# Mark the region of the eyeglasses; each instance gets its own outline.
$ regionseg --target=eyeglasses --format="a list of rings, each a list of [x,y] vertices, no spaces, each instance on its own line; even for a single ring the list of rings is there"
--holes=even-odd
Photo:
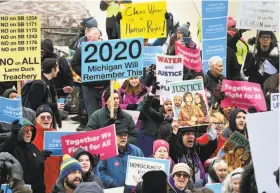
[[[224,126],[225,123],[221,122],[214,122],[212,123],[218,126]]]
[[[185,173],[175,173],[175,176],[179,178],[181,177],[185,178],[189,178],[189,175]]]
[[[271,36],[267,35],[263,35],[259,38],[261,39],[265,39],[270,40],[271,38]]]
[[[40,118],[43,122],[45,119],[50,120],[52,119],[52,116],[40,116]]]
[[[28,134],[27,133],[31,132],[32,133],[33,132],[33,128],[28,128],[30,129],[24,129],[23,128],[22,133]]]

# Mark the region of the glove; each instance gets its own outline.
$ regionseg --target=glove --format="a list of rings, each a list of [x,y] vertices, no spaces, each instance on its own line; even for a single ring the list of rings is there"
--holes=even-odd
[[[128,104],[126,108],[128,110],[136,110],[138,108],[138,104]]]
[[[257,111],[255,107],[252,106],[248,108],[248,112],[251,114],[252,113],[257,113]]]
[[[226,92],[221,91],[222,85],[221,83],[219,84],[218,85],[214,90],[214,94],[213,94],[215,98],[219,101],[224,100],[226,96],[225,93]]]
[[[151,64],[148,69],[149,73],[152,75],[154,75],[154,71],[156,70],[156,65],[155,64]]]
[[[13,135],[16,136],[18,135],[18,133],[21,129],[21,125],[19,124],[19,120],[14,121],[11,125],[11,130]]]
[[[165,19],[168,20],[170,19],[170,16],[167,11],[165,14]]]
[[[100,155],[99,154],[97,155],[93,155],[93,159],[92,168],[98,167],[96,166],[99,164],[100,160]]]
[[[238,30],[239,34],[241,34],[247,31],[247,29],[240,29]]]
[[[249,38],[247,42],[249,45],[253,46],[254,45],[256,41],[256,37],[252,37],[254,38]]]
[[[47,150],[43,150],[41,153],[42,157],[44,161],[49,157],[50,157],[50,156],[52,153],[52,151]]]
[[[153,84],[152,88],[151,93],[154,94],[157,92],[155,91],[160,89],[159,82],[158,82],[154,84]]]
[[[118,23],[119,21],[120,23],[121,18],[122,20],[122,16],[121,12],[119,12],[116,17]]]

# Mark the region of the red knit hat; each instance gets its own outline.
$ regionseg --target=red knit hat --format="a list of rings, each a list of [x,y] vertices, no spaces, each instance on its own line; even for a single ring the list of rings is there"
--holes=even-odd
[[[169,143],[164,140],[160,139],[158,140],[157,140],[153,142],[153,155],[157,150],[158,148],[162,147],[162,146],[167,148],[167,149],[169,153]]]

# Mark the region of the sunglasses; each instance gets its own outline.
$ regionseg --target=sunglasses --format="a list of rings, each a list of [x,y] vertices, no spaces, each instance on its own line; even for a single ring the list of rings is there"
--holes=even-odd
[[[32,133],[33,132],[33,128],[28,128],[30,129],[24,129],[23,128],[22,133],[27,133],[31,132]]]
[[[179,178],[181,177],[185,178],[189,178],[189,175],[185,173],[176,173],[175,176]]]
[[[52,116],[40,116],[40,118],[43,122],[45,119],[50,120],[52,119]]]

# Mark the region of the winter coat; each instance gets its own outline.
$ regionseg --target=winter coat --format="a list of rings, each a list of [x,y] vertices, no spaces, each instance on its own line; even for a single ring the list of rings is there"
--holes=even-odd
[[[126,152],[119,152],[119,155],[109,159],[101,161],[100,162],[98,166],[103,184],[104,184],[105,188],[111,188],[125,186],[125,182],[127,166],[128,156],[131,156],[144,157],[143,152],[137,147],[131,144],[127,144],[125,151]]]
[[[248,137],[247,133],[247,129],[245,127],[244,130],[240,131],[237,130],[236,123],[236,118],[238,113],[241,112],[245,113],[246,115],[246,112],[245,111],[238,108],[235,109],[230,112],[229,123],[230,127],[223,130],[222,135],[224,137],[227,139],[236,131],[240,132],[243,135],[247,138]]]
[[[116,130],[123,129],[121,128],[125,128],[129,131],[128,136],[128,143],[135,144],[137,139],[138,133],[135,127],[135,124],[131,116],[132,115],[130,115],[119,108],[117,114],[115,121]],[[110,120],[110,112],[107,106],[107,104],[105,107],[96,111],[91,115],[87,125],[85,129],[85,131],[97,130],[97,129],[105,127],[111,124],[107,122]]]
[[[240,71],[241,69],[241,65],[238,64],[237,57],[236,57],[234,49],[230,48],[232,47],[227,47],[227,51],[226,66],[226,78],[229,80],[241,80],[241,75]]]
[[[209,72],[211,71],[207,71],[206,75],[205,76],[206,82],[206,86],[205,86],[207,90],[211,93],[211,97],[212,97],[211,99],[212,105],[216,103],[216,100],[214,96],[214,91],[216,87],[217,87],[220,82],[222,78],[225,78],[221,75],[217,77],[215,77]]]
[[[98,185],[97,183],[93,182],[83,182],[79,184],[75,189],[73,193],[104,193],[103,188]]]
[[[61,161],[62,163],[61,157],[55,156],[50,156],[52,157],[48,157],[44,162],[45,171],[44,172],[44,179],[46,187],[46,193],[47,193],[51,192],[53,185],[55,185],[57,177],[59,176],[60,171],[60,167]],[[45,131],[56,131],[55,129],[51,128],[47,130],[43,128],[42,127],[41,125],[37,124],[36,123],[36,127],[37,133],[33,143],[41,152],[43,150],[44,144],[44,137]]]
[[[157,139],[164,139],[166,141],[170,135],[173,131],[172,124],[171,126],[173,119],[167,119],[163,121],[160,125],[158,131]]]
[[[254,55],[253,53],[249,52],[245,60],[245,64],[243,70],[244,74],[249,77],[248,81],[251,82],[258,83],[262,86],[266,79],[270,77],[272,75],[265,73],[262,76],[259,72],[260,67],[266,59],[268,61],[272,64],[272,66],[276,68],[278,74],[279,72],[279,51],[277,47],[272,48],[270,51],[266,52],[261,51],[261,50],[258,45],[257,48],[257,53]]]
[[[103,184],[100,178],[100,177],[95,174],[96,172],[100,176],[98,167],[94,167],[96,168],[90,169],[85,175],[83,172],[83,182],[95,182],[103,188],[104,188]],[[88,152],[82,148],[78,148],[74,153],[72,157],[76,159],[77,161],[78,159],[79,158],[81,154],[87,154],[89,157],[89,159],[91,163],[91,167],[93,167],[94,158],[93,158],[92,154]]]
[[[219,136],[218,137],[218,142],[217,147],[215,151],[211,157],[209,158],[216,157],[218,153],[222,147],[225,142],[226,142],[226,138],[221,135]],[[206,133],[196,139],[196,142],[200,144],[207,144],[209,141],[208,134]]]
[[[53,187],[51,193],[65,193],[65,191],[63,183],[63,179],[59,177],[58,178],[56,181],[56,183]]]
[[[193,182],[192,182],[190,178],[189,181],[186,185],[185,189],[183,190],[178,189],[175,185],[174,182],[172,175],[170,175],[168,179],[169,191],[168,193],[191,193],[191,191],[193,188]]]
[[[18,134],[12,133],[11,137],[6,139],[0,148],[0,152],[7,152],[14,156],[20,163],[23,169],[24,175],[24,181],[26,184],[30,184],[34,193],[45,193],[44,174],[44,163],[43,158],[40,151],[39,150],[32,142],[35,139],[36,135],[36,129],[32,124],[32,123],[25,119],[24,118],[23,123],[21,129],[22,130],[18,132]],[[22,136],[22,131],[26,126],[30,126],[33,127],[32,137],[31,139],[31,143],[25,143]]]
[[[74,54],[71,62],[71,66],[74,72],[81,77],[81,63],[82,59],[81,54],[81,48],[82,47],[78,48]],[[102,87],[106,87],[110,85],[110,81],[108,80],[104,80],[106,81],[96,81],[85,83],[81,83],[85,86]]]

